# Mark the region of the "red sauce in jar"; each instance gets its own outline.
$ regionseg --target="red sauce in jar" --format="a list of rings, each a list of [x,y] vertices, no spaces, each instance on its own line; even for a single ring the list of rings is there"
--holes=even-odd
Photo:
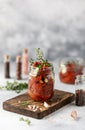
[[[69,84],[75,84],[75,80],[77,75],[82,75],[83,73],[83,68],[84,66],[83,65],[75,64],[76,60],[75,62],[70,62],[63,65],[64,66],[60,68],[59,77],[61,82]]]
[[[54,89],[54,85],[53,72],[51,67],[49,67],[43,66],[43,67],[39,69],[36,67],[31,69],[33,69],[30,73],[29,76],[29,86],[28,93],[33,100],[40,101],[44,101],[51,98],[53,95]],[[35,75],[36,70],[35,69],[38,69],[37,73]],[[39,63],[34,63],[34,66],[37,66],[35,65]]]

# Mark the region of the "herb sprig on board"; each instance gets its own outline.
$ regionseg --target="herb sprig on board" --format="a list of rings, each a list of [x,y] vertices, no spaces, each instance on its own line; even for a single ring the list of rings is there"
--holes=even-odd
[[[5,86],[0,86],[0,89],[10,90],[9,91],[11,90],[17,92],[15,93],[19,93],[23,90],[28,88],[28,84],[26,83],[20,83],[16,81],[12,82],[7,81]]]
[[[26,107],[27,107],[29,103],[27,101],[23,101],[22,103],[21,101],[21,106]]]

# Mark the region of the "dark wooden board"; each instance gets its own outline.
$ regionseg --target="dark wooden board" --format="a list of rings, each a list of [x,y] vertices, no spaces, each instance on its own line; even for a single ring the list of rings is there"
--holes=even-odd
[[[8,100],[4,102],[3,103],[3,109],[9,111],[13,112],[27,116],[32,117],[38,119],[40,119],[48,115],[62,107],[66,105],[67,104],[72,103],[70,102],[74,101],[74,95],[75,94],[64,91],[59,90],[55,90],[54,93],[54,95],[50,100],[46,101],[49,105],[50,103],[50,107],[45,107],[43,102],[38,102],[34,101],[29,97],[28,93],[25,93],[14,98]],[[34,105],[39,107],[40,109],[41,107],[41,110],[35,111],[31,109],[30,110],[27,104],[27,106],[23,106],[23,102],[28,102],[29,105]]]

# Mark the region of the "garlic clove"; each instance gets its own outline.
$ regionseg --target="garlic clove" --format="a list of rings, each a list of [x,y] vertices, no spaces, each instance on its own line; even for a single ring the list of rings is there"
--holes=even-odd
[[[46,102],[44,102],[44,107],[46,107],[47,108],[51,106]]]
[[[44,81],[45,81],[46,84],[48,81],[48,79],[46,77]]]
[[[75,121],[77,118],[77,110],[76,112],[75,110],[71,112],[71,116]]]

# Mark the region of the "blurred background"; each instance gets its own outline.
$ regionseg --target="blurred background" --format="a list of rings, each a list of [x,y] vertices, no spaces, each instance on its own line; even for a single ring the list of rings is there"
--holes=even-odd
[[[58,59],[62,57],[69,56],[76,56],[83,57],[84,59],[85,53],[85,0],[0,0],[0,62],[4,61],[3,60],[3,55],[6,54],[10,54],[12,60],[14,61],[17,54],[22,54],[23,47],[24,48],[28,48],[30,57],[33,57],[35,54],[34,48],[41,48],[41,49],[44,53],[45,57],[54,62],[57,62]]]

